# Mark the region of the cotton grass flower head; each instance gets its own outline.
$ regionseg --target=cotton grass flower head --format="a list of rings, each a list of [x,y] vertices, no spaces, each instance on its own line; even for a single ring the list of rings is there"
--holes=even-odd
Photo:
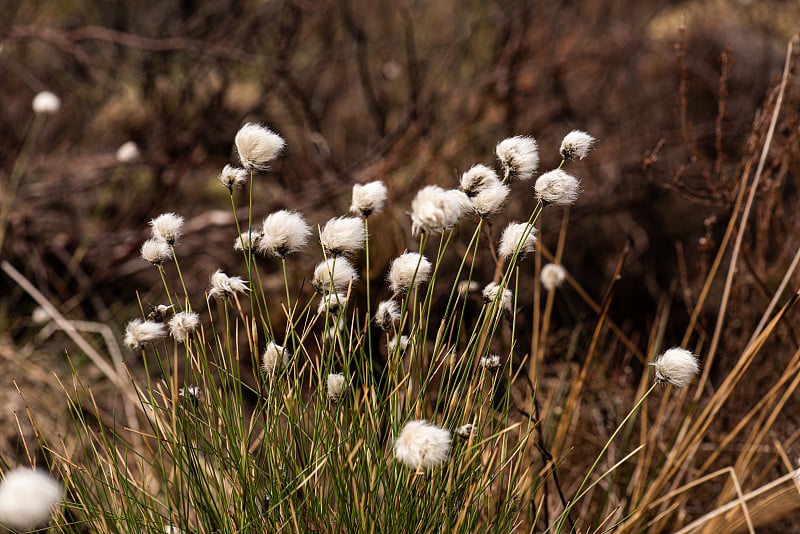
[[[150,305],[150,310],[146,317],[149,321],[150,320],[163,323],[167,318],[175,306],[171,305],[169,306],[162,304],[158,305]]]
[[[540,278],[542,285],[547,291],[551,291],[561,286],[566,279],[566,270],[559,264],[548,263],[541,270]]]
[[[568,205],[572,204],[577,200],[579,193],[579,181],[573,176],[560,169],[555,169],[540,176],[536,181],[534,187],[537,198],[544,202],[559,205]]]
[[[141,154],[136,143],[132,141],[128,141],[119,146],[115,155],[117,162],[124,164],[127,163],[131,163],[139,159]]]
[[[210,276],[210,288],[208,292],[208,298],[228,300],[233,299],[236,294],[246,294],[249,290],[247,282],[238,276],[229,276],[219,269]]]
[[[286,210],[280,210],[269,215],[263,220],[262,232],[258,242],[258,252],[267,256],[284,258],[288,254],[298,252],[305,246],[311,233],[311,229],[301,214]]]
[[[676,387],[681,388],[686,386],[699,371],[699,366],[697,357],[691,352],[685,349],[677,347],[674,347],[667,350],[656,359],[652,364],[655,370],[655,378],[658,383],[669,383]]]
[[[219,181],[232,193],[234,188],[242,188],[247,182],[248,178],[248,174],[246,170],[242,168],[232,166],[228,164],[223,169],[219,175]]]
[[[350,208],[350,213],[366,218],[372,214],[382,211],[387,198],[387,190],[385,185],[380,181],[374,181],[366,184],[354,184],[352,192],[352,200]]]
[[[153,238],[164,241],[170,245],[174,245],[181,235],[184,218],[174,213],[169,212],[158,216],[150,221]]]
[[[471,200],[473,209],[481,218],[485,219],[501,211],[507,200],[510,190],[508,186],[498,182],[477,193]]]
[[[465,296],[470,293],[475,292],[480,290],[480,285],[477,281],[471,280],[463,280],[458,283],[457,288],[457,292],[459,296]]]
[[[394,443],[394,457],[411,470],[423,469],[423,470],[438,466],[447,460],[449,450],[451,442],[451,436],[449,431],[431,423],[426,420],[412,420],[405,425]]]
[[[241,251],[248,251],[257,247],[258,247],[261,237],[261,232],[254,230],[241,232],[243,233],[234,240],[234,250]]]
[[[280,154],[285,145],[285,141],[280,135],[261,125],[253,123],[246,123],[237,133],[235,137],[235,143],[239,158],[243,166],[247,171],[266,170],[271,162]]]
[[[463,440],[466,441],[469,439],[473,431],[473,425],[468,423],[458,427],[455,432],[458,437]]]
[[[489,371],[493,372],[500,368],[501,364],[501,360],[499,355],[493,354],[495,355],[490,355],[481,357],[479,361],[480,367]]]
[[[464,192],[468,197],[472,198],[489,187],[500,183],[500,179],[494,169],[481,164],[476,164],[467,171],[462,174],[460,181],[460,190]]]
[[[396,336],[389,340],[388,339],[387,345],[388,351],[390,354],[397,350],[402,353],[408,348],[409,341],[409,337],[405,335],[400,336]]]
[[[446,190],[434,185],[430,185],[421,189],[414,198],[411,205],[412,232],[415,236],[421,233],[438,233],[455,225],[463,214],[470,210],[472,206],[468,196],[461,190]]]
[[[358,280],[358,273],[349,261],[343,257],[329,258],[316,266],[313,277],[313,284],[318,293],[324,293],[332,291],[340,293],[347,293],[349,286]]]
[[[154,321],[144,321],[140,319],[134,319],[127,324],[124,339],[125,345],[132,350],[139,349],[147,342],[165,337],[167,333],[166,327],[163,323]]]
[[[0,484],[0,525],[13,530],[26,532],[48,524],[63,495],[63,488],[61,484],[52,478],[50,474],[40,469],[33,469],[26,467],[19,467],[7,472]]]
[[[344,317],[340,316],[336,319],[335,323],[326,330],[323,335],[323,340],[326,342],[333,342],[339,339],[340,335],[344,330],[345,326],[345,322]]]
[[[380,302],[374,315],[374,323],[380,328],[385,331],[392,329],[395,322],[400,320],[401,316],[401,312],[399,304],[393,300],[389,300]]]
[[[512,310],[513,300],[513,294],[508,288],[504,289],[496,283],[492,282],[485,286],[482,292],[484,303],[489,304],[497,302],[506,310],[510,312]]]
[[[333,315],[338,314],[338,312],[345,309],[347,304],[347,294],[334,292],[325,294],[321,298],[317,310],[320,315],[326,312]]]
[[[405,293],[412,289],[429,280],[432,269],[432,266],[429,260],[420,254],[412,252],[406,252],[393,260],[391,264],[388,276],[391,290],[396,293]]]
[[[50,91],[43,91],[35,95],[31,103],[34,113],[39,114],[53,114],[59,111],[61,106],[61,101],[59,97]]]
[[[184,311],[175,314],[169,322],[170,333],[174,339],[181,343],[186,343],[189,339],[190,335],[197,331],[200,325],[200,317],[196,312],[188,311]]]
[[[172,259],[172,250],[167,242],[159,239],[149,239],[144,242],[140,250],[141,257],[154,265],[160,265],[169,260]]]
[[[354,254],[365,248],[366,233],[363,219],[356,217],[339,217],[330,219],[320,231],[319,235],[321,244],[326,255],[333,256],[347,255]]]
[[[525,180],[531,179],[538,168],[539,162],[539,155],[537,142],[533,137],[521,136],[514,137],[505,139],[496,146],[496,154],[505,172],[506,178]]]
[[[507,260],[512,259],[518,250],[517,261],[521,261],[527,254],[533,252],[537,239],[536,234],[537,230],[533,225],[526,223],[518,223],[512,222],[507,225],[502,234],[498,250],[498,254]]]
[[[341,373],[332,373],[327,375],[327,395],[330,400],[335,402],[339,400],[341,396],[346,390],[345,376]]]
[[[267,345],[262,355],[261,368],[263,374],[267,377],[271,377],[281,370],[287,368],[291,361],[292,355],[290,351],[272,341],[267,344]]]
[[[565,160],[584,159],[595,143],[595,138],[585,132],[578,130],[571,130],[563,139],[560,148],[560,155]]]

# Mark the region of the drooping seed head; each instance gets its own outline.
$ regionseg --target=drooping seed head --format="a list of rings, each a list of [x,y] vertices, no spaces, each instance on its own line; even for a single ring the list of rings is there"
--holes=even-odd
[[[311,233],[311,229],[301,214],[286,210],[282,210],[268,215],[263,222],[261,235],[259,239],[257,250],[261,255],[284,258],[288,254],[300,251],[306,244]]]
[[[468,423],[457,428],[455,432],[458,437],[463,440],[466,441],[469,439],[473,431],[473,425]]]
[[[271,341],[267,345],[262,355],[261,369],[266,378],[270,378],[276,375],[279,371],[288,367],[291,361],[292,355],[287,349]]]
[[[352,200],[350,208],[351,214],[367,218],[372,214],[382,211],[387,198],[387,190],[385,185],[380,181],[375,181],[365,184],[354,184],[352,192]]]
[[[401,312],[399,304],[393,300],[379,302],[374,318],[375,324],[384,331],[389,331],[392,329],[395,322],[400,320],[401,316]]]
[[[541,270],[540,278],[542,285],[547,291],[551,291],[561,286],[566,278],[566,271],[563,266],[558,264],[548,263]]]
[[[232,166],[228,164],[224,167],[219,176],[219,181],[232,193],[233,189],[243,187],[247,182],[249,176],[246,170],[242,168]]]
[[[501,364],[501,360],[499,355],[493,354],[495,355],[484,356],[480,358],[479,363],[480,366],[488,371],[495,371],[500,368]]]
[[[149,239],[143,243],[140,252],[142,258],[155,265],[160,265],[169,260],[172,259],[172,250],[167,242],[159,239]]]
[[[458,190],[446,190],[434,185],[430,185],[421,189],[417,194],[411,204],[412,232],[415,236],[421,233],[438,233],[455,225],[463,214],[471,209],[471,203],[465,192]]]
[[[58,112],[61,106],[61,102],[59,97],[50,91],[44,91],[35,95],[31,103],[34,113],[39,114],[45,114],[49,115]]]
[[[318,314],[322,314],[326,312],[331,315],[336,315],[341,311],[345,309],[347,304],[347,295],[342,293],[332,292],[334,293],[326,293],[321,296],[318,308]]]
[[[507,225],[502,234],[498,250],[498,254],[507,260],[512,259],[518,250],[517,261],[521,261],[527,254],[533,252],[537,241],[536,234],[537,231],[535,227],[527,223],[518,223],[512,222]]]
[[[496,146],[496,154],[507,176],[513,179],[526,180],[531,179],[538,168],[539,162],[539,155],[537,142],[533,137],[519,136],[505,139]]]
[[[555,169],[542,175],[537,179],[534,187],[537,198],[544,202],[559,205],[568,205],[572,204],[577,200],[579,193],[579,181],[573,176],[560,169]]]
[[[339,217],[330,219],[320,231],[320,241],[325,252],[329,256],[352,255],[365,248],[366,233],[363,219],[356,217]]]
[[[584,159],[595,143],[595,138],[585,132],[578,130],[572,130],[563,138],[560,149],[560,154],[563,160]]]
[[[355,283],[358,279],[358,273],[349,261],[344,257],[330,258],[318,264],[314,270],[313,285],[318,292],[323,294],[332,291],[346,294],[351,283]]]
[[[686,386],[699,371],[699,366],[697,357],[692,353],[684,348],[674,347],[661,354],[652,364],[655,370],[655,380],[661,383],[669,383],[676,387],[681,388]]]
[[[421,469],[425,470],[439,465],[447,460],[451,439],[450,432],[425,420],[412,420],[406,424],[396,439],[393,447],[395,458],[411,470]]]
[[[152,235],[154,239],[165,241],[168,245],[174,245],[181,235],[184,218],[174,213],[169,212],[158,216],[150,221],[152,231]]]
[[[387,341],[387,346],[389,354],[392,354],[396,349],[401,353],[407,349],[410,340],[408,336],[403,335],[401,336],[396,336],[391,339]]]
[[[186,343],[191,335],[196,332],[200,325],[200,317],[196,312],[184,311],[175,314],[169,322],[170,333],[174,339],[180,343]]]
[[[247,282],[238,276],[229,276],[219,269],[210,276],[210,288],[208,291],[208,298],[227,300],[233,299],[236,294],[246,294],[249,290]]]
[[[285,145],[284,138],[264,126],[253,123],[246,123],[237,133],[235,137],[235,143],[239,158],[243,166],[247,171],[266,170],[271,162],[280,154]]]
[[[124,342],[127,347],[132,350],[141,349],[146,342],[151,341],[165,337],[167,333],[166,327],[163,323],[154,321],[144,321],[140,319],[134,319],[127,324],[124,338]]]
[[[405,293],[412,289],[429,280],[432,269],[431,263],[423,256],[417,253],[411,252],[406,252],[392,261],[388,277],[391,290],[396,293]]]
[[[63,494],[63,486],[43,469],[33,469],[26,467],[19,467],[6,472],[4,477],[0,484],[0,525],[14,531],[27,532],[45,526],[50,522],[52,514],[58,506]]]
[[[481,164],[476,164],[467,171],[462,174],[460,181],[460,190],[464,192],[468,197],[473,198],[479,193],[487,188],[500,183],[497,173],[491,168]]]

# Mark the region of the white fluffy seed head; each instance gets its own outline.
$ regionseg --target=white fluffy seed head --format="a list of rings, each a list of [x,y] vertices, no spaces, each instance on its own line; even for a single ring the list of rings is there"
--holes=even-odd
[[[367,218],[372,214],[382,211],[387,198],[387,190],[385,185],[380,181],[375,181],[365,184],[354,184],[352,192],[352,200],[350,208],[351,214]]]
[[[471,435],[473,431],[473,425],[468,423],[457,428],[455,432],[458,437],[465,441],[467,441]]]
[[[539,155],[537,142],[533,137],[521,136],[514,137],[505,139],[496,146],[496,154],[508,178],[523,180],[527,180],[531,178],[538,168],[539,162]]]
[[[384,331],[388,331],[392,329],[395,322],[400,320],[401,316],[401,312],[399,304],[393,300],[386,301],[381,301],[378,305],[374,318],[375,324]]]
[[[330,400],[335,402],[339,400],[341,396],[346,390],[345,376],[341,373],[327,374],[327,395]]]
[[[61,484],[52,478],[50,474],[40,469],[33,469],[25,467],[19,467],[7,472],[0,484],[0,525],[9,529],[26,532],[48,524],[63,495],[63,488]]]
[[[406,252],[392,261],[388,277],[391,290],[396,293],[405,293],[423,283],[429,280],[432,269],[431,263],[423,256],[417,253],[411,252]]]
[[[32,101],[32,108],[35,114],[53,114],[59,111],[61,104],[60,97],[49,91],[44,91],[35,95]]]
[[[679,388],[685,387],[699,371],[699,366],[697,357],[691,352],[685,349],[677,347],[673,347],[662,354],[652,364],[655,370],[655,379],[660,383],[669,383]]]
[[[181,235],[184,218],[174,213],[169,212],[158,216],[150,221],[152,231],[152,235],[154,239],[165,241],[168,245],[174,245]]]
[[[420,190],[413,200],[411,206],[412,232],[415,236],[421,233],[438,233],[455,225],[463,214],[470,210],[472,206],[469,197],[461,190],[446,190],[434,185],[429,185]]]
[[[140,348],[147,342],[162,338],[167,334],[166,328],[163,323],[149,320],[145,321],[138,319],[134,319],[127,324],[124,338],[124,342],[127,347],[132,350],[136,350]]]
[[[281,153],[285,145],[284,138],[264,126],[253,123],[246,123],[237,133],[235,137],[235,143],[239,158],[244,168],[249,171],[258,170],[266,170],[271,162]]]
[[[408,348],[409,341],[409,337],[405,335],[400,336],[396,336],[391,339],[387,340],[387,346],[389,354],[390,354],[397,350],[402,353]]]
[[[155,265],[160,265],[166,261],[172,259],[172,250],[167,242],[160,239],[149,239],[143,243],[140,252],[142,258]]]
[[[313,285],[318,292],[323,294],[332,291],[340,293],[347,293],[351,282],[354,283],[358,280],[358,273],[349,261],[343,257],[329,258],[316,266],[313,277]]]
[[[394,442],[394,454],[396,459],[412,470],[423,469],[423,470],[438,466],[447,460],[451,439],[450,432],[425,420],[412,420],[406,424]]]
[[[311,229],[301,214],[286,210],[282,210],[268,215],[263,222],[261,235],[258,242],[257,251],[267,256],[283,258],[288,254],[300,251],[306,244],[311,233]]]
[[[528,223],[518,223],[512,222],[507,225],[502,234],[498,250],[498,254],[507,260],[513,258],[515,252],[518,250],[517,261],[521,261],[527,254],[533,252],[537,240],[536,235],[537,229]]]
[[[322,295],[318,307],[318,314],[322,314],[326,312],[331,315],[335,315],[346,308],[347,302],[347,295],[342,293],[334,292],[332,293],[327,293]]]
[[[544,202],[559,205],[568,205],[572,204],[577,200],[579,193],[579,181],[573,176],[560,169],[555,169],[542,175],[537,179],[534,187],[537,198]]]
[[[261,369],[263,374],[268,378],[272,377],[277,374],[280,370],[285,369],[289,366],[292,356],[289,350],[271,341],[267,345],[262,355]]]
[[[460,190],[464,192],[470,198],[474,197],[479,193],[487,188],[500,183],[497,173],[491,168],[481,164],[477,164],[462,174],[460,181]]]
[[[506,185],[498,182],[487,187],[476,194],[471,200],[473,209],[480,217],[485,219],[500,212],[505,204],[511,189]]]
[[[595,143],[595,138],[585,132],[578,130],[572,130],[563,138],[560,149],[560,156],[565,160],[584,159]]]
[[[465,296],[472,292],[480,290],[480,285],[477,281],[471,280],[463,280],[458,283],[457,288],[457,292],[459,296]]]
[[[335,323],[326,330],[323,335],[324,342],[332,342],[336,341],[344,330],[345,326],[345,322],[344,317],[340,316],[336,319]]]
[[[234,241],[234,250],[242,251],[246,251],[258,247],[261,237],[261,232],[254,230],[242,232],[241,236],[236,238]]]
[[[247,182],[249,176],[246,170],[242,168],[232,166],[228,164],[224,167],[219,176],[219,181],[232,193],[233,189],[243,187]]]
[[[513,293],[508,289],[503,289],[497,283],[491,282],[485,286],[482,292],[482,296],[485,303],[488,304],[498,302],[502,308],[510,312],[512,310],[513,302]]]
[[[566,270],[559,264],[548,263],[541,270],[540,278],[542,285],[547,291],[551,291],[561,286],[566,278]]]
[[[221,270],[217,270],[210,276],[210,288],[208,292],[208,298],[228,300],[233,299],[236,294],[244,294],[248,292],[249,288],[246,281],[238,276],[229,276]]]
[[[189,339],[190,335],[197,331],[200,325],[200,317],[196,312],[184,311],[175,314],[169,322],[170,333],[175,340],[181,343],[186,343]]]
[[[136,143],[132,141],[127,141],[118,148],[115,155],[116,159],[119,163],[130,163],[139,159],[141,154]]]
[[[330,219],[320,231],[319,235],[321,244],[326,255],[333,256],[347,255],[354,254],[361,250],[365,247],[366,233],[363,219],[356,217],[339,217]]]
[[[495,371],[500,368],[501,364],[501,360],[499,355],[491,355],[487,356],[480,357],[479,366],[489,371]]]

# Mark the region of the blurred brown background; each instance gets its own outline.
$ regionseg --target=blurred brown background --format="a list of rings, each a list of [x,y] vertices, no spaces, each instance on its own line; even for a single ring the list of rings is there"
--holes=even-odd
[[[243,275],[242,260],[231,250],[235,235],[227,191],[215,179],[224,164],[235,161],[231,142],[244,121],[263,122],[286,138],[287,150],[270,172],[255,177],[254,221],[281,207],[303,211],[314,225],[348,210],[351,184],[382,178],[389,188],[391,203],[386,214],[372,221],[375,284],[381,284],[389,260],[406,248],[415,249],[406,213],[415,191],[428,182],[454,188],[459,174],[475,163],[493,164],[495,143],[514,134],[533,135],[539,141],[543,171],[559,164],[559,141],[571,128],[586,130],[598,139],[595,152],[569,169],[583,182],[583,194],[571,212],[563,265],[599,301],[627,240],[632,244],[610,316],[644,350],[657,308],[671,304],[668,343],[676,344],[727,222],[744,162],[759,155],[766,118],[758,112],[780,75],[787,41],[800,24],[800,5],[791,0],[643,1],[327,1],[37,2],[6,0],[0,30],[0,184],[6,184],[32,121],[31,98],[46,89],[62,97],[62,109],[47,121],[15,199],[1,255],[23,273],[67,318],[106,322],[116,333],[138,312],[137,291],[143,302],[157,302],[162,292],[157,272],[139,257],[139,247],[148,234],[147,220],[169,210],[187,217],[186,233],[178,252],[191,292],[201,299],[210,274],[218,268]],[[746,242],[723,343],[741,349],[800,243],[796,177],[800,171],[797,73],[793,72]],[[4,273],[0,277],[0,367],[4,368],[0,446],[19,451],[13,412],[25,410],[9,379],[30,380],[29,388],[44,390],[50,371],[66,371],[62,348],[79,353],[61,333],[42,343],[30,315],[37,305]],[[576,322],[590,329],[594,314],[574,295],[556,301],[553,342],[567,338]],[[535,203],[530,184],[514,184],[514,199],[493,228],[496,237],[508,219],[525,219]],[[318,245],[296,260],[291,276],[297,289],[320,257]],[[541,217],[541,239],[552,251],[562,218],[554,209]],[[128,139],[137,143],[142,155],[135,163],[119,164],[114,153]],[[700,328],[712,329],[718,297],[711,297]],[[265,273],[267,288],[282,288],[278,267]],[[479,277],[490,278],[493,265],[484,265]],[[786,327],[785,339],[797,340],[793,327]],[[239,206],[246,206],[246,193],[235,194]]]

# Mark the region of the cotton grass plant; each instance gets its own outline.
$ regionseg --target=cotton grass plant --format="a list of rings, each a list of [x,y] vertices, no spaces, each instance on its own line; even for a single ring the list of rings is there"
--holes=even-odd
[[[520,338],[521,278],[541,280],[550,304],[569,277],[558,261],[539,268],[539,218],[579,201],[580,181],[562,166],[587,156],[596,140],[584,132],[572,131],[562,141],[559,166],[536,177],[541,157],[535,138],[517,135],[496,146],[499,170],[479,163],[463,173],[458,184],[424,185],[409,205],[410,251],[397,251],[385,274],[371,271],[369,219],[386,208],[389,188],[380,181],[354,185],[350,213],[322,221],[285,209],[270,214],[261,222],[252,220],[260,178],[287,146],[280,136],[264,126],[246,123],[234,138],[241,167],[225,166],[218,178],[236,215],[240,189],[247,187],[248,218],[231,226],[232,257],[240,258],[239,270],[231,276],[218,269],[205,281],[206,299],[193,303],[188,290],[196,283],[180,274],[183,216],[170,212],[151,219],[152,237],[141,245],[141,256],[160,273],[164,302],[145,307],[126,324],[124,343],[145,370],[141,378],[129,373],[142,429],[122,428],[83,407],[95,405],[94,394],[78,377],[65,387],[79,441],[73,446],[39,435],[68,491],[63,510],[55,516],[56,528],[111,532],[251,532],[274,531],[467,532],[480,528],[493,532],[528,531],[564,532],[593,527],[620,528],[636,509],[610,509],[593,498],[601,484],[612,483],[643,448],[632,446],[633,426],[650,396],[662,393],[661,412],[668,410],[671,389],[690,385],[699,371],[698,358],[688,349],[671,348],[644,367],[638,396],[575,483],[565,486],[558,478],[565,462],[572,462],[567,441],[590,373],[608,309],[605,301],[577,376],[561,394],[543,391],[538,377],[548,320],[534,309],[534,337],[529,347]],[[317,265],[304,275],[310,283],[294,288],[288,275],[295,254],[315,255]],[[506,214],[506,202],[512,190],[531,199],[527,213]],[[266,294],[263,277],[277,272],[283,279],[284,295]],[[491,224],[505,221],[496,243]],[[494,278],[477,280],[486,263]],[[659,342],[652,342],[647,354],[657,354]],[[457,238],[467,253],[454,252]]]

